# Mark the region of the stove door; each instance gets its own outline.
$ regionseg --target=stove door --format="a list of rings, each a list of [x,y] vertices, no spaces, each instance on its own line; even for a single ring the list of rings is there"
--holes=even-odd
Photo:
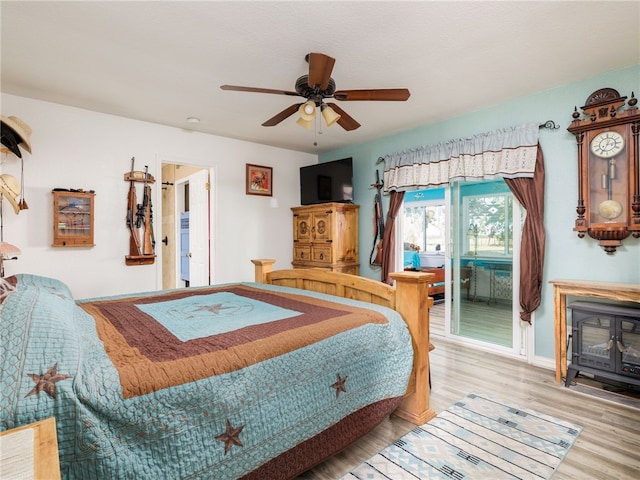
[[[574,360],[578,365],[589,367],[611,372],[615,372],[615,349],[614,344],[615,336],[614,317],[601,314],[593,314],[585,312],[574,312],[574,321],[577,320],[577,345],[575,345]]]
[[[640,320],[626,319],[618,317],[620,321],[619,326],[619,331],[617,337],[616,346],[621,355],[621,362],[618,369],[618,373],[625,375],[640,377]]]

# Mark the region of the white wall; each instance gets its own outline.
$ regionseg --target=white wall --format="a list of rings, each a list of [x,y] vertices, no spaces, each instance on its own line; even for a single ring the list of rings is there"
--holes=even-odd
[[[161,287],[160,257],[152,266],[126,266],[124,260],[129,248],[129,235],[125,222],[128,185],[122,177],[130,168],[130,157],[136,157],[136,169],[143,169],[146,164],[157,182],[152,186],[155,240],[162,238],[160,217],[161,193],[161,161],[213,167],[215,174],[214,187],[215,203],[214,265],[213,282],[253,281],[251,258],[275,258],[279,268],[288,268],[292,259],[292,214],[289,208],[299,204],[299,167],[317,162],[315,155],[276,148],[113,116],[2,93],[2,116],[19,116],[34,130],[31,139],[33,155],[24,154],[25,198],[29,208],[16,216],[7,201],[3,202],[4,240],[20,247],[23,253],[17,261],[5,261],[5,274],[30,273],[58,278],[68,284],[76,298],[155,290]],[[51,246],[53,234],[51,190],[56,187],[95,190],[95,248],[64,248]],[[274,179],[273,197],[245,195],[245,163],[273,166]],[[20,178],[20,163],[18,157],[2,155],[5,160],[0,166],[1,172]]]

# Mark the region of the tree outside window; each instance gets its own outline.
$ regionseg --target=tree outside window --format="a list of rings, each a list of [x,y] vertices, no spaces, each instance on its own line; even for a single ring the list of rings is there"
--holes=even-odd
[[[420,252],[437,252],[444,253],[445,249],[445,208],[443,204],[437,204],[433,204],[414,206],[405,206],[404,211],[404,242],[407,250],[409,245],[417,245]]]
[[[477,195],[466,196],[463,201],[465,216],[467,220],[466,237],[466,252],[469,256],[474,254],[477,247],[477,256],[511,256],[513,247],[511,216],[511,212],[513,205],[513,198],[511,194],[501,193],[499,194]],[[477,239],[474,237],[477,231]]]

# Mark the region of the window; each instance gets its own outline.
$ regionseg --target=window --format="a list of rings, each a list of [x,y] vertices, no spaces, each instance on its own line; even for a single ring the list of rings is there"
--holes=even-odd
[[[407,245],[414,245],[418,246],[420,252],[437,252],[444,253],[445,249],[445,207],[441,200],[424,204],[416,205],[406,204],[404,210],[404,235],[405,251]]]
[[[513,248],[511,214],[513,206],[513,196],[509,193],[492,193],[494,194],[471,195],[463,197],[463,218],[467,219],[464,231],[464,255],[493,256],[512,256]]]

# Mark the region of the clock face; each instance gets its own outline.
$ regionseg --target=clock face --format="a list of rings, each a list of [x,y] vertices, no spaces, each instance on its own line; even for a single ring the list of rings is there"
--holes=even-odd
[[[614,131],[605,131],[595,136],[591,142],[590,147],[594,155],[603,158],[610,158],[621,152],[624,147],[624,139],[622,135]]]

